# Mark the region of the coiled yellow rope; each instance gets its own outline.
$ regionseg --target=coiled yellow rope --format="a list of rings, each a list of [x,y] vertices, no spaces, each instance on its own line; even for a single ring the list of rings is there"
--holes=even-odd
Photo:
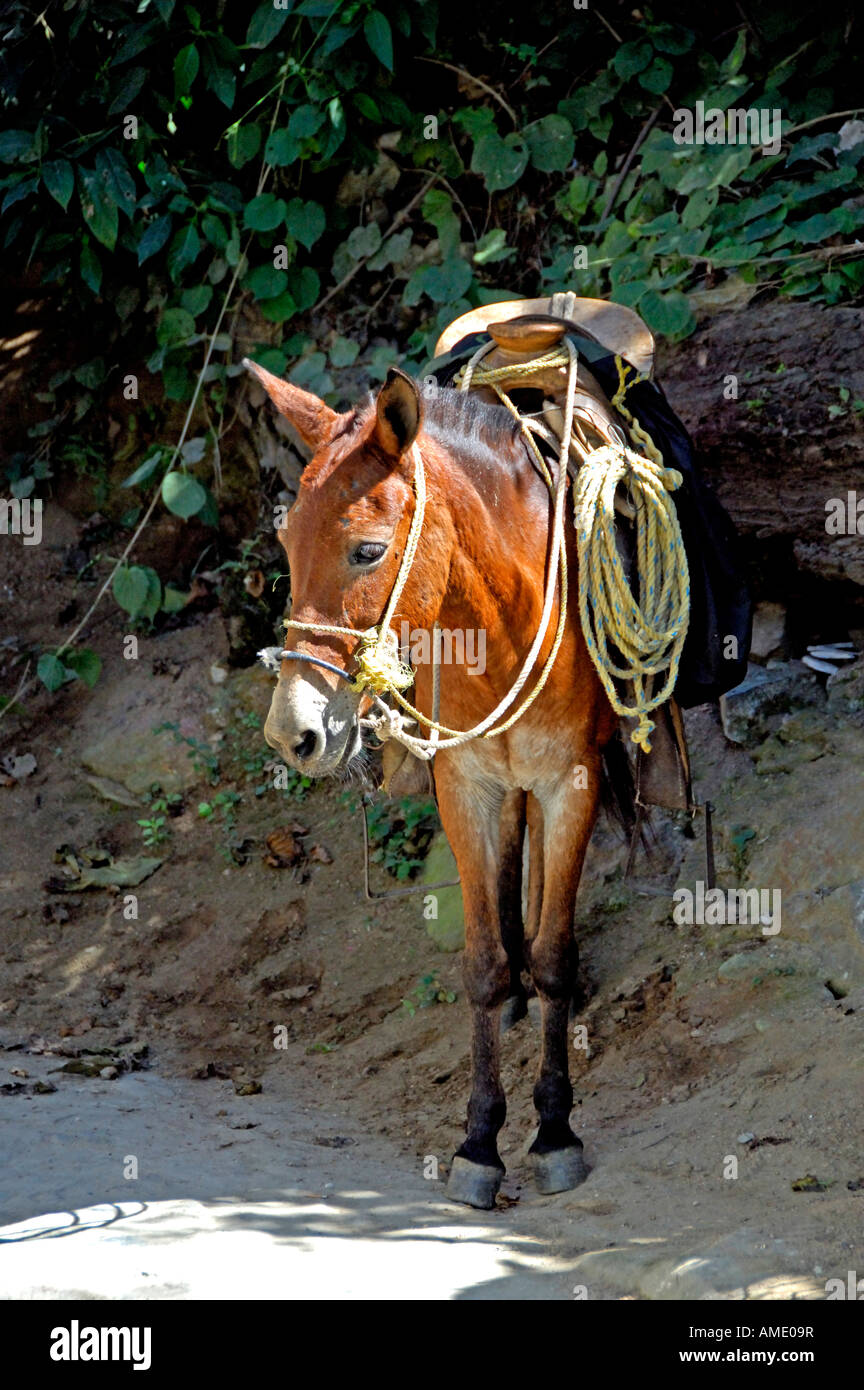
[[[665,702],[674,691],[689,621],[689,571],[672,492],[682,484],[682,473],[665,467],[659,450],[626,406],[627,366],[616,356],[620,385],[612,401],[649,457],[644,457],[630,449],[604,445],[586,457],[578,473],[575,488],[575,512],[580,573],[580,619],[588,650],[612,706],[621,715],[639,721],[630,738],[650,753],[650,734],[655,726],[648,713]],[[632,593],[616,543],[615,493],[619,484],[625,485],[635,506],[636,554],[639,600]],[[614,679],[633,684],[634,699],[629,705],[619,695]],[[666,672],[660,688],[653,693],[653,677]]]

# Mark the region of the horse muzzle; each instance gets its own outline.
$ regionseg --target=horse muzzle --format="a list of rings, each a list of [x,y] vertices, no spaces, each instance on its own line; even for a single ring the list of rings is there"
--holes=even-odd
[[[313,675],[308,677],[298,670],[277,683],[264,729],[265,741],[295,770],[309,777],[321,777],[335,773],[359,751],[361,745],[358,716],[359,696],[349,688],[329,689],[321,676]]]

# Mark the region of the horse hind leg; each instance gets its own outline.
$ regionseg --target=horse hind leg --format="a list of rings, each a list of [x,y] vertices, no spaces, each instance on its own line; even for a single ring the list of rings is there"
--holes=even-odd
[[[527,1014],[527,993],[522,980],[524,961],[524,934],[522,910],[522,882],[523,848],[525,835],[527,794],[523,791],[515,791],[504,798],[499,825],[500,866],[498,892],[501,936],[509,967],[509,994],[502,1007],[500,1025],[502,1033],[507,1031]]]
[[[575,897],[597,803],[587,790],[575,793],[561,789],[544,804],[544,889],[539,921],[529,923],[528,954],[532,978],[541,1001],[542,1057],[533,1097],[539,1117],[538,1132],[530,1150],[536,1186],[543,1195],[575,1188],[589,1174],[582,1155],[582,1144],[569,1125],[573,1096],[569,1075],[569,1016],[576,980],[578,956],[572,925]]]

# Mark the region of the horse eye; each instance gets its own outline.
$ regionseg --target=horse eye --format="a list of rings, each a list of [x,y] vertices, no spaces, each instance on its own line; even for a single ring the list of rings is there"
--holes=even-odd
[[[364,542],[357,546],[351,556],[351,563],[357,565],[370,565],[382,557],[387,548],[386,544],[377,542]]]

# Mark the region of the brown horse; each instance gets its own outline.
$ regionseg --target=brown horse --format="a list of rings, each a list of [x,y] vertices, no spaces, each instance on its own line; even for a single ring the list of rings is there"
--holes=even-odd
[[[410,458],[415,442],[426,468],[428,499],[419,547],[392,624],[396,631],[430,632],[436,620],[444,629],[485,635],[485,670],[450,664],[441,671],[440,719],[449,729],[470,729],[510,690],[538,627],[550,550],[551,498],[516,424],[505,408],[453,390],[420,390],[409,377],[392,369],[379,393],[348,414],[338,414],[317,398],[248,363],[313,454],[280,537],[289,561],[294,621],[366,630],[379,622],[397,577],[415,505]],[[522,969],[528,970],[541,1003],[542,1057],[533,1095],[540,1125],[531,1152],[539,1191],[556,1192],[576,1186],[586,1175],[581,1143],[569,1126],[573,1097],[568,1065],[568,1022],[578,957],[573,931],[574,900],[600,797],[604,751],[618,725],[586,651],[579,621],[574,528],[568,523],[569,594],[567,628],[547,685],[509,732],[438,752],[432,765],[441,818],[461,876],[466,930],[463,977],[473,1016],[473,1075],[466,1139],[454,1159],[447,1190],[456,1200],[491,1208],[504,1171],[496,1140],[507,1113],[499,1062],[499,1031],[527,1011]],[[360,721],[371,701],[329,670],[307,662],[283,660],[265,729],[266,740],[293,767],[312,777],[342,772],[360,751]],[[286,647],[351,672],[357,641],[351,636],[289,630]],[[411,699],[424,714],[432,711],[432,667],[419,665]],[[526,826],[529,838],[528,910],[522,927],[522,857]],[[556,610],[526,692],[531,690],[553,641]]]

